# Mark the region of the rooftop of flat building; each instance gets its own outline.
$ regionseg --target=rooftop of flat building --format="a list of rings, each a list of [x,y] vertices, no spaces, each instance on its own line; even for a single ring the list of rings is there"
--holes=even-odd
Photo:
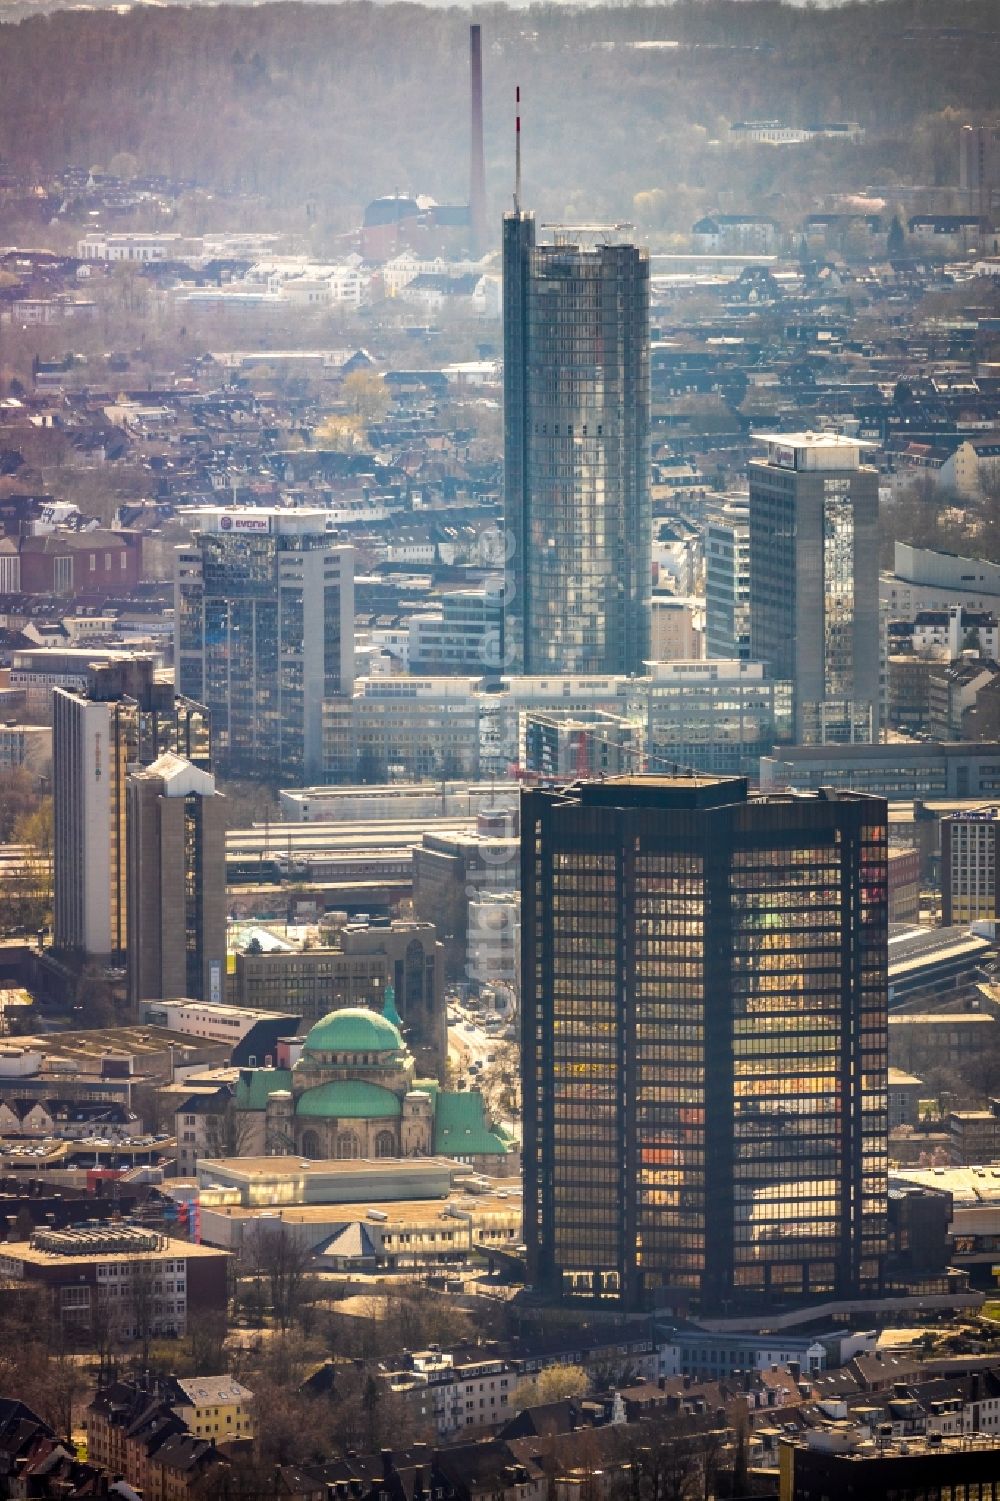
[[[951,1194],[956,1207],[979,1205],[996,1207],[1000,1199],[1000,1162],[985,1165],[926,1167],[897,1166],[891,1170],[890,1180],[893,1185],[907,1184],[947,1191]]]
[[[196,1015],[207,1019],[236,1020],[249,1022],[264,1021],[276,1023],[287,1022],[299,1023],[300,1015],[295,1012],[280,1012],[270,1009],[231,1005],[226,1003],[202,1001],[184,997],[159,999],[141,1002],[145,1016],[155,1015],[158,1008],[167,1007],[185,1014]]]
[[[824,431],[820,432],[807,431],[795,433],[753,433],[753,442],[784,445],[791,448],[856,450],[864,448],[877,448],[876,443],[843,434]]]
[[[575,803],[589,806],[702,810],[749,803],[759,807],[797,806],[849,802],[876,803],[880,800],[867,794],[839,788],[751,793],[747,777],[704,774],[692,770],[673,774],[652,773],[646,774],[622,773],[595,780],[584,780],[535,789],[525,796],[546,796],[568,805]]]
[[[888,742],[874,743],[801,744],[778,747],[771,757],[761,759],[769,761],[822,762],[869,761],[880,766],[894,763],[896,759],[937,761],[942,759],[966,756],[982,759],[995,760],[1000,754],[1000,744],[995,742],[953,741],[913,741],[901,736]]]
[[[898,931],[890,931],[888,943],[889,968],[894,972],[903,972],[908,966],[916,967],[962,953],[972,957],[984,956],[991,945],[989,939],[962,926],[951,926],[939,928],[905,927]]]
[[[320,1225],[363,1222],[393,1230],[398,1227],[437,1226],[441,1220],[461,1224],[467,1215],[475,1221],[520,1219],[522,1208],[520,1190],[515,1186],[504,1199],[494,1195],[467,1196],[453,1191],[450,1195],[435,1198],[396,1200],[371,1199],[331,1204],[245,1206],[236,1204],[209,1205],[202,1201],[202,1215],[214,1214],[236,1221],[273,1223],[278,1221],[292,1225]]]
[[[987,1025],[994,1028],[997,1024],[996,1018],[990,1014],[966,1012],[931,1012],[927,1013],[891,1013],[888,1017],[889,1026],[915,1025],[920,1026],[937,1025],[955,1028],[969,1024],[976,1026]]]
[[[242,1156],[218,1159],[200,1158],[199,1171],[203,1179],[217,1171],[234,1180],[239,1178],[269,1180],[294,1177],[327,1177],[361,1173],[372,1178],[397,1175],[402,1171],[408,1176],[433,1176],[441,1173],[442,1169],[454,1173],[456,1165],[452,1159],[431,1157],[415,1158],[389,1158],[307,1159],[292,1155],[271,1155],[262,1156]]]
[[[217,1055],[226,1044],[151,1025],[135,1025],[32,1035],[18,1038],[18,1046],[40,1052],[49,1061],[60,1059],[74,1062],[80,1072],[92,1073],[85,1063],[128,1059],[163,1053],[173,1049],[180,1063],[186,1055],[207,1051]]]
[[[821,1453],[826,1457],[847,1462],[861,1462],[885,1458],[949,1456],[984,1451],[995,1452],[1000,1450],[1000,1437],[983,1433],[950,1435],[940,1433],[916,1434],[903,1437],[885,1436],[848,1443],[856,1431],[852,1422],[846,1420],[839,1423],[835,1422],[794,1437],[783,1435],[781,1441],[798,1449]],[[845,1444],[844,1448],[827,1448],[830,1437],[840,1437]]]
[[[167,1256],[186,1259],[206,1259],[228,1254],[218,1248],[163,1236],[156,1236],[157,1246],[148,1249],[138,1248],[134,1250],[102,1250],[95,1248],[103,1244],[95,1229],[93,1239],[95,1250],[86,1249],[86,1231],[79,1234],[80,1250],[47,1250],[28,1241],[5,1242],[0,1249],[0,1256],[7,1260],[20,1262],[27,1266],[48,1267],[81,1263],[110,1264],[120,1265],[123,1261],[158,1260]]]

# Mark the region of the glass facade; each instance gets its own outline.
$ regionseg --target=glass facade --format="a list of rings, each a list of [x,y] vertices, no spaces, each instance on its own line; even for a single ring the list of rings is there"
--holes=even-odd
[[[849,478],[824,479],[823,520],[823,547],[825,682],[827,697],[849,698],[852,694],[854,670],[854,556],[855,530]]]
[[[211,710],[217,763],[231,773],[276,773],[302,779],[322,772],[322,700],[350,691],[353,679],[353,635],[344,625],[345,618],[353,622],[353,571],[349,549],[332,548],[325,533],[282,532],[277,517],[267,531],[209,530],[196,534],[194,548],[179,551],[176,588],[176,632],[178,684],[203,699]]]
[[[886,806],[879,800],[852,795],[750,798],[743,780],[695,781],[649,777],[525,793],[523,807],[523,1032],[525,1091],[525,1226],[531,1279],[555,1295],[718,1314],[764,1312],[790,1302],[878,1293],[885,1242],[887,1122],[886,1078],[887,906]]]
[[[786,468],[783,462],[755,460],[750,463],[749,549],[750,645],[752,659],[763,663],[770,676],[792,682],[795,696],[795,739],[800,743],[868,742],[877,737],[879,692],[877,473],[867,466]],[[795,463],[830,462],[821,446],[815,451],[805,439],[795,451]]]
[[[749,514],[747,503],[731,502],[717,515],[708,517],[705,534],[705,654],[707,658],[730,658],[750,661],[749,550]]]
[[[528,672],[639,672],[649,653],[649,598],[651,587],[651,515],[649,477],[649,263],[645,251],[603,237],[584,245],[568,230],[552,244],[536,245],[532,216],[512,213],[504,221],[506,579],[505,583],[506,665],[510,670]]]
[[[756,773],[759,758],[792,736],[792,685],[747,675],[730,678],[708,676],[699,666],[689,672],[678,668],[671,676],[639,679],[630,685],[629,702],[634,714],[644,722],[648,764],[654,769],[676,764],[720,775]]]

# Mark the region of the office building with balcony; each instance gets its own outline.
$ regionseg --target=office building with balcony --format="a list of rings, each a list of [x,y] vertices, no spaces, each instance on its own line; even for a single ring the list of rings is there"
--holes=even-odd
[[[504,602],[504,662],[513,673],[638,673],[649,654],[649,602],[651,590],[651,512],[649,456],[649,263],[647,253],[629,242],[624,227],[559,227],[550,242],[537,244],[534,216],[516,209],[503,220],[505,479],[506,568]]]
[[[191,545],[177,548],[175,579],[175,662],[179,690],[206,703],[212,715],[215,755],[219,770],[247,776],[282,775],[294,780],[318,779],[322,771],[322,717],[324,701],[352,693],[354,672],[354,549],[332,542],[324,510],[268,508],[235,510],[207,507],[188,513],[195,532]]]
[[[793,683],[796,740],[801,743],[875,741],[879,727],[878,480],[876,469],[862,463],[863,441],[828,433],[757,435],[766,448],[764,456],[749,463],[750,646],[752,659],[763,663],[770,677]]]
[[[721,1317],[772,1315],[796,1305],[862,1300],[879,1292],[886,1241],[887,1185],[887,809],[882,800],[850,794],[751,796],[744,778],[623,777],[524,792],[522,799],[522,1012],[525,1232],[529,1281],[551,1298],[626,1310],[653,1308]]]

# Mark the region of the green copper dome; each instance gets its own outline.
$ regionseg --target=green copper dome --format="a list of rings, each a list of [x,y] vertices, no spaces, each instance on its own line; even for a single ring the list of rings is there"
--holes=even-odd
[[[373,1083],[361,1080],[333,1081],[306,1091],[299,1098],[296,1110],[297,1117],[319,1117],[329,1119],[377,1119],[401,1116],[400,1100],[391,1091]]]
[[[314,1025],[306,1036],[303,1046],[304,1052],[343,1053],[384,1053],[402,1051],[403,1045],[399,1029],[385,1016],[363,1007],[350,1007],[329,1013]]]

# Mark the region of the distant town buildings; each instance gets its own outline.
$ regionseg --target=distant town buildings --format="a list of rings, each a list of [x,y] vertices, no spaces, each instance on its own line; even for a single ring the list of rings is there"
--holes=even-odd
[[[987,798],[1000,795],[1000,743],[937,743],[922,741],[894,740],[876,744],[832,745],[789,745],[761,758],[760,781],[762,791],[796,788],[816,790],[828,786],[870,793],[894,801],[916,798]]]
[[[481,1095],[472,1089],[460,1092],[440,1089],[436,1080],[421,1079],[397,1025],[393,987],[388,986],[382,1011],[366,1007],[349,1007],[334,1011],[311,1026],[291,1070],[280,1070],[266,1098],[264,1130],[267,1154],[315,1159],[381,1159],[454,1157],[479,1170],[501,1175],[511,1171],[511,1142],[505,1129],[489,1124]]]
[[[776,120],[735,121],[730,127],[730,134],[733,140],[754,144],[779,145],[799,145],[811,140],[824,137],[851,142],[862,139],[865,133],[863,128],[857,121],[828,122],[797,126]]]

